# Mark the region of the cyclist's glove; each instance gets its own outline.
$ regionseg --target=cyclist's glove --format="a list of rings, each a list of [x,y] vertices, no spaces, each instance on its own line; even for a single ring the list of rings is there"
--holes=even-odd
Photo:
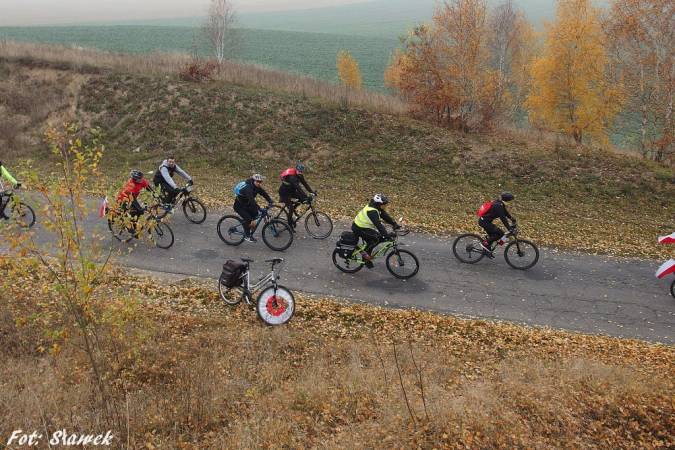
[[[22,185],[21,181],[20,183],[19,181],[14,187],[15,189],[19,189]]]
[[[269,206],[272,206],[274,203],[275,202],[270,200],[269,202]]]
[[[401,225],[399,224],[394,224],[392,228],[395,230],[399,230],[401,227]]]
[[[390,240],[394,240],[395,239],[397,235],[394,233],[389,233],[388,235],[388,239]]]
[[[192,179],[191,179],[187,182],[187,186],[192,186],[194,183]]]

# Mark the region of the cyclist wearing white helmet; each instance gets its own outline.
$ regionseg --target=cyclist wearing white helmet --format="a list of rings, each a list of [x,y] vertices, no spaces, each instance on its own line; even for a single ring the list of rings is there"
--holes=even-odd
[[[516,219],[511,216],[506,207],[514,200],[514,195],[506,191],[501,194],[499,198],[491,202],[483,204],[479,210],[478,214],[479,216],[478,225],[484,229],[489,236],[488,240],[481,243],[484,249],[490,252],[493,251],[491,247],[493,243],[501,239],[505,233],[502,229],[493,223],[495,219],[499,218],[507,229],[510,231],[512,227],[516,226]],[[512,221],[512,226],[509,225],[507,218]]]
[[[254,199],[260,193],[270,204],[274,203],[268,193],[260,186],[265,178],[259,174],[255,174],[245,182],[245,186],[239,189],[239,194],[236,195],[233,208],[240,216],[244,221],[245,240],[248,242],[255,242],[258,240],[250,234],[250,226],[251,222],[256,215],[263,210]]]
[[[305,202],[308,198],[308,196],[299,185],[302,184],[310,194],[314,193],[305,179],[304,174],[306,168],[304,164],[298,163],[294,168],[290,168],[281,173],[281,184],[279,190],[280,201],[284,203],[289,211],[288,222],[292,229],[295,228],[295,221],[292,219],[295,209],[292,199],[296,199],[301,202]]]
[[[365,241],[367,245],[362,255],[366,260],[366,267],[372,268],[371,253],[375,246],[387,239],[392,239],[396,236],[395,233],[388,233],[381,221],[383,221],[391,225],[396,229],[400,227],[389,215],[386,211],[389,201],[383,194],[376,194],[372,199],[359,213],[355,218],[351,228],[354,233]]]

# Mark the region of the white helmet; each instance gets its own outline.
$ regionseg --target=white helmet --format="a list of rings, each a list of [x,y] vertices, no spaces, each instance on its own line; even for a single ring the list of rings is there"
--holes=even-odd
[[[389,202],[389,200],[382,194],[376,194],[373,198],[372,200],[376,203],[381,204],[388,204]]]
[[[254,174],[252,177],[252,178],[254,181],[258,181],[262,182],[265,178],[260,174]]]

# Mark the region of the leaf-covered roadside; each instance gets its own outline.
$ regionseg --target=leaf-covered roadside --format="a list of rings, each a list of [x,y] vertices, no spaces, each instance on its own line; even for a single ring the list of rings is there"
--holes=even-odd
[[[114,291],[143,301],[142,314],[129,312],[130,328],[142,324],[146,335],[126,335],[117,348],[106,348],[110,363],[106,378],[116,389],[114,408],[130,417],[128,448],[602,448],[666,449],[675,446],[675,403],[673,399],[675,349],[661,345],[444,317],[417,311],[395,311],[296,293],[297,313],[284,327],[268,328],[260,322],[253,308],[242,304],[233,308],[222,305],[212,282],[181,281],[170,285],[153,279],[133,278],[119,271],[105,292],[108,301],[114,301]],[[80,355],[66,350],[61,355],[27,358],[17,330],[28,336],[31,323],[0,322],[6,343],[0,380],[0,401],[15,406],[0,414],[3,423],[21,423],[28,427],[40,420],[32,411],[32,395],[38,395],[55,425],[68,428],[95,422],[98,405],[86,396],[91,389]],[[17,317],[38,301],[44,280],[36,273],[23,271],[24,276],[3,291],[11,296],[10,309]],[[16,269],[3,263],[9,274]],[[49,384],[49,393],[40,387]]]

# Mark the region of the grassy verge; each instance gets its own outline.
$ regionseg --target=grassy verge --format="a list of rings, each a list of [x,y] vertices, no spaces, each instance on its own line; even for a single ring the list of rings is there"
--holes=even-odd
[[[109,360],[106,382],[115,388],[109,409],[114,411],[116,442],[126,448],[637,448],[645,449],[674,447],[675,407],[672,395],[675,379],[672,367],[675,349],[636,341],[587,336],[458,319],[414,311],[396,311],[298,295],[297,315],[283,328],[266,328],[257,318],[253,308],[242,305],[232,308],[222,304],[212,286],[186,281],[168,285],[141,278],[110,279],[110,289],[144,300],[143,313],[128,326],[146,328],[146,336],[127,335],[116,348],[103,348]],[[60,356],[39,356],[25,341],[27,335],[39,339],[40,327],[28,321],[18,333],[14,324],[3,318],[0,329],[3,335],[0,401],[7,406],[0,414],[0,423],[50,433],[60,429],[104,433],[110,425],[104,419],[82,357],[69,345]],[[31,276],[4,291],[16,300],[8,305],[19,316],[40,300],[39,290],[48,288]]]

